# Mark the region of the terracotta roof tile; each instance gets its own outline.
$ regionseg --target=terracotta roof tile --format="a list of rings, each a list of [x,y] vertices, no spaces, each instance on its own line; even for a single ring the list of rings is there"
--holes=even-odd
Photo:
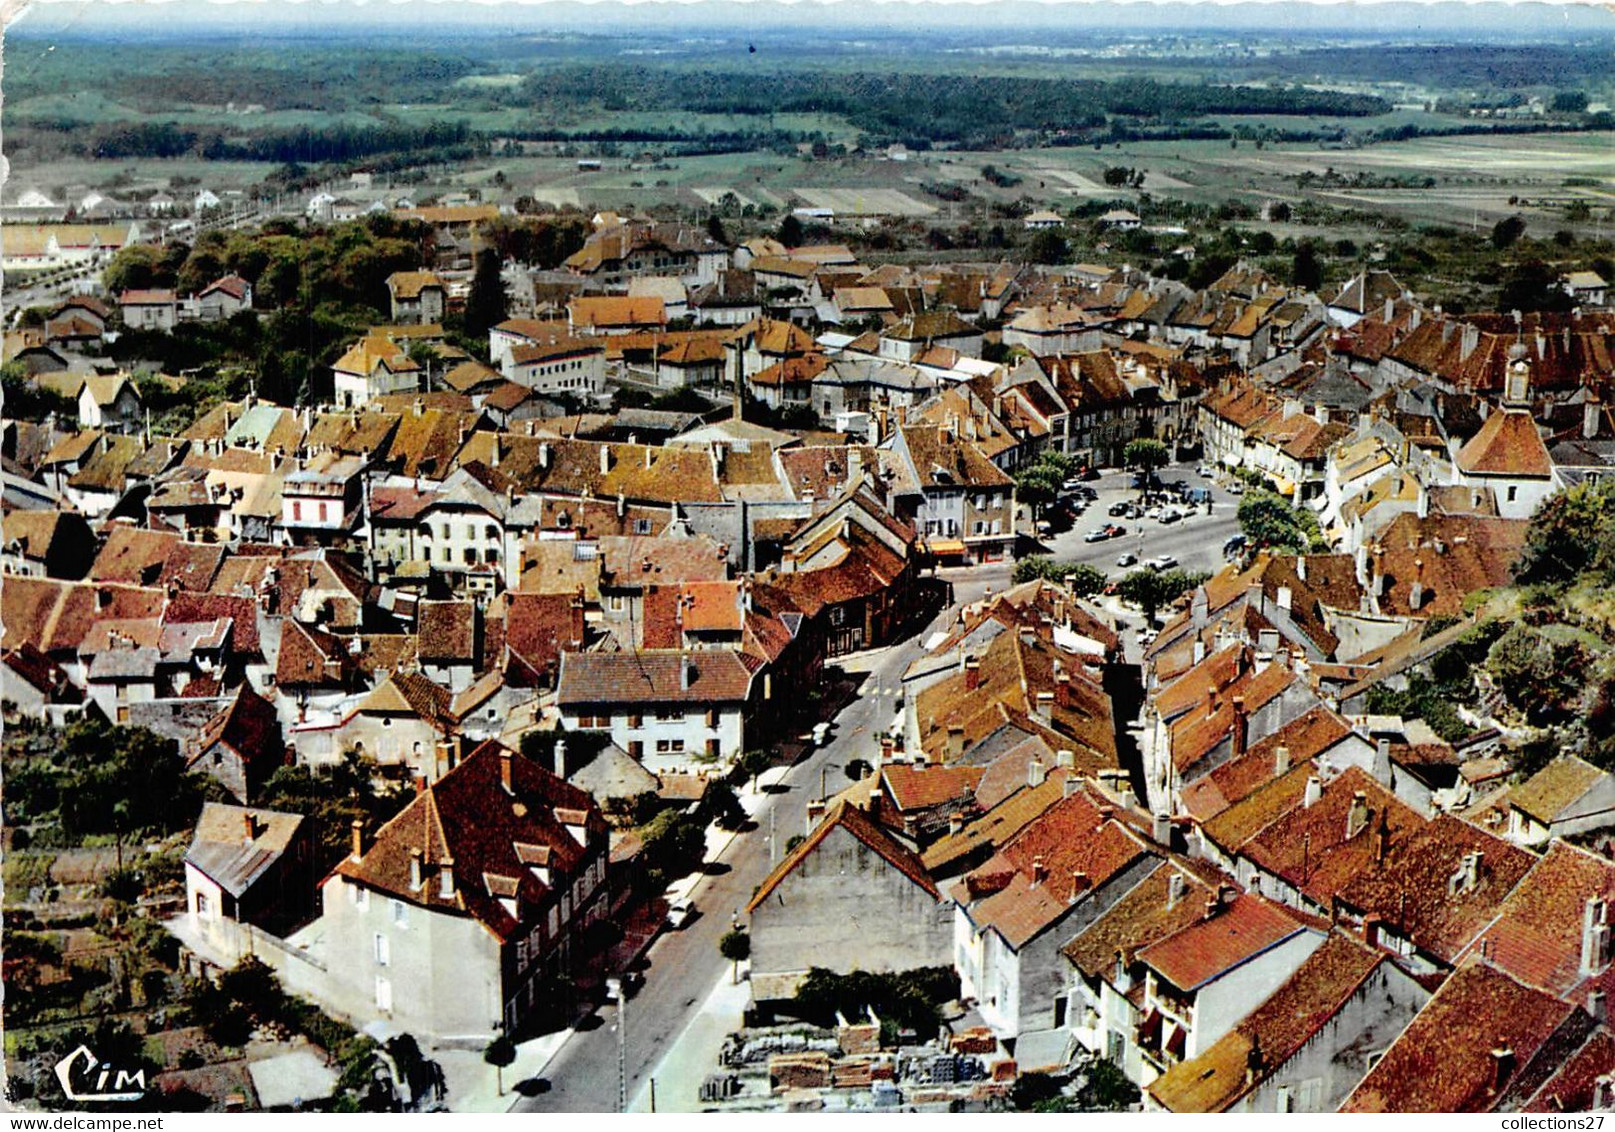
[[[1476,962],[1460,968],[1447,981],[1341,1106],[1341,1112],[1471,1112],[1492,1110],[1501,1097],[1495,1090],[1494,1048],[1507,1047],[1520,1067],[1526,1065],[1577,1008],[1522,985],[1488,964]]]
[[[733,650],[721,649],[686,653],[674,650],[641,651],[637,653],[562,653],[557,686],[557,703],[563,707],[636,703],[640,704],[679,703],[716,706],[743,702],[750,693],[751,671]]]
[[[1254,895],[1242,892],[1225,908],[1209,919],[1203,917],[1172,935],[1139,950],[1137,958],[1182,992],[1192,991],[1305,929],[1278,905]]]
[[[1479,431],[1457,453],[1456,464],[1465,474],[1545,478],[1552,475],[1552,461],[1534,419],[1529,412],[1504,409],[1491,413]]]
[[[1360,917],[1377,916],[1385,928],[1443,962],[1452,963],[1496,913],[1499,906],[1536,862],[1531,854],[1450,815],[1441,815],[1392,849],[1379,867],[1362,871],[1346,883],[1339,894],[1341,905]],[[1473,887],[1458,879],[1465,874],[1465,856],[1478,852]]]
[[[1207,900],[1216,890],[1193,872],[1180,868],[1171,861],[1164,861],[1062,949],[1064,954],[1088,979],[1114,973],[1117,952],[1121,952],[1124,964],[1131,965],[1139,950],[1179,932],[1202,918]],[[1174,876],[1181,877],[1182,891],[1174,901],[1171,891]]]
[[[908,812],[939,806],[965,798],[972,798],[984,772],[984,768],[970,767],[916,766],[908,764],[888,764],[881,771],[883,786],[900,812]]]
[[[1256,834],[1242,849],[1240,854],[1265,871],[1278,876],[1323,908],[1360,874],[1380,867],[1382,851],[1384,856],[1421,831],[1426,821],[1358,767],[1350,767],[1323,788],[1321,797],[1313,805],[1296,808]],[[1358,793],[1363,795],[1364,807],[1357,822],[1351,819]]]
[[[1582,935],[1589,900],[1615,903],[1615,863],[1556,840],[1505,901],[1496,919],[1470,948],[1471,954],[1483,950],[1487,961],[1527,985],[1568,999],[1588,978],[1582,971]],[[1606,987],[1615,976],[1608,966],[1595,978]]]
[[[1288,751],[1288,766],[1293,767],[1312,760],[1350,735],[1350,724],[1321,704],[1249,746],[1245,755],[1222,764],[1201,779],[1186,786],[1181,792],[1182,808],[1199,822],[1209,821],[1229,806],[1240,802],[1287,771],[1280,771],[1277,755],[1281,748]]]
[[[525,758],[488,742],[418,795],[375,835],[375,840],[358,861],[346,857],[334,872],[393,897],[443,914],[469,916],[479,921],[500,940],[509,940],[538,918],[539,910],[555,902],[591,853],[568,831],[566,819],[581,820],[587,839],[604,847],[607,830],[591,797]],[[419,889],[410,885],[411,849],[422,852],[423,882]],[[445,897],[439,874],[447,861],[453,864],[452,894]],[[509,757],[511,791],[501,785],[501,757]],[[547,885],[531,866],[541,857],[551,880]],[[519,915],[513,915],[500,897],[513,900]]]
[[[462,662],[476,660],[476,605],[470,601],[423,601],[419,607],[417,629],[419,639],[418,654],[425,661],[439,661]]]
[[[1342,1010],[1386,958],[1347,936],[1335,933],[1307,958],[1290,978],[1241,1022],[1197,1057],[1174,1065],[1148,1087],[1152,1097],[1170,1112],[1223,1112],[1294,1055]],[[1252,1082],[1247,1072],[1251,1052],[1256,1049],[1265,1068]]]

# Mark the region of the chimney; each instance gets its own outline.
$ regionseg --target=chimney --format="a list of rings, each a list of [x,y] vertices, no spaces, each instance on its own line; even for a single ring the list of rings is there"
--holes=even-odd
[[[1306,554],[1301,554],[1296,557],[1295,568],[1298,579],[1304,582],[1307,580],[1307,573],[1308,567]]]
[[[1354,793],[1346,819],[1345,840],[1351,840],[1361,833],[1366,826],[1368,815],[1368,810],[1366,794],[1360,790]]]
[[[964,727],[956,724],[948,726],[945,752],[947,761],[953,761],[962,757],[964,746]]]
[[[1027,786],[1034,788],[1043,784],[1047,776],[1047,769],[1040,756],[1034,756],[1028,764],[1027,779]]]
[[[955,835],[963,831],[965,820],[963,815],[960,811],[955,811],[948,816],[948,830],[950,835]]]
[[[1186,894],[1186,881],[1182,873],[1174,872],[1169,876],[1167,895],[1167,906],[1169,910],[1176,907]]]
[[[1425,592],[1425,588],[1422,578],[1422,574],[1424,566],[1422,557],[1417,557],[1414,563],[1414,579],[1410,587],[1409,600],[1410,609],[1417,611],[1423,603]]]
[[[1313,775],[1308,778],[1305,789],[1303,801],[1303,808],[1309,808],[1321,800],[1322,788],[1321,779],[1317,775]]]
[[[1515,1054],[1505,1041],[1500,1041],[1498,1045],[1490,1051],[1492,1066],[1492,1092],[1502,1093],[1516,1066]]]
[[[555,743],[553,753],[554,772],[556,776],[564,780],[567,776],[566,745],[564,738],[558,738]]]
[[[1231,740],[1232,746],[1231,758],[1240,758],[1246,751],[1248,732],[1248,718],[1244,698],[1236,695],[1233,699],[1233,724]]]
[[[1585,907],[1581,954],[1581,971],[1585,976],[1601,972],[1609,964],[1609,929],[1607,904],[1603,899],[1594,897],[1587,900]]]
[[[440,887],[438,892],[443,899],[453,899],[455,895],[454,861],[452,857],[446,856],[440,861],[439,874]]]
[[[1068,709],[1074,707],[1071,679],[1069,673],[1061,671],[1056,676],[1056,702],[1060,707]]]
[[[1047,880],[1048,872],[1046,860],[1041,854],[1033,858],[1032,867],[1032,883],[1037,886]]]
[[[256,817],[250,812],[243,812],[243,822],[244,842],[249,844],[256,840],[259,832]]]
[[[423,851],[418,847],[412,847],[409,852],[410,858],[410,887],[412,891],[419,891],[423,885]]]
[[[351,860],[358,861],[363,857],[363,839],[364,823],[361,818],[355,818],[351,820],[350,831],[351,840],[350,847]]]
[[[1373,777],[1383,785],[1389,787],[1392,776],[1390,754],[1390,741],[1385,738],[1381,738],[1376,741],[1376,748],[1373,766]]]
[[[1605,991],[1595,989],[1588,992],[1586,1011],[1597,1022],[1601,1024],[1607,1021],[1607,1003]]]
[[[1164,846],[1170,846],[1172,826],[1169,815],[1163,814],[1155,814],[1152,821],[1152,838],[1158,844]]]
[[[1601,415],[1601,405],[1596,396],[1589,393],[1588,400],[1584,403],[1583,414],[1582,435],[1584,439],[1596,439],[1600,431]]]
[[[1039,719],[1047,723],[1052,719],[1052,712],[1054,700],[1053,692],[1039,691],[1036,695],[1035,713]]]
[[[1615,1108],[1615,1072],[1598,1076],[1593,1085],[1591,1111],[1602,1112]]]
[[[1479,342],[1479,328],[1472,323],[1464,323],[1461,328],[1460,362],[1466,361],[1478,346]]]
[[[575,647],[581,648],[585,640],[585,602],[581,587],[579,592],[575,594],[570,603],[570,618],[572,642]]]
[[[966,655],[964,662],[964,687],[967,692],[976,691],[980,685],[980,660],[972,655]]]
[[[687,655],[680,657],[680,688],[687,691],[692,685],[697,674],[693,658]]]
[[[500,782],[505,793],[513,795],[512,766],[512,754],[508,749],[504,749],[499,752],[500,768]]]
[[[1483,855],[1481,851],[1476,850],[1465,854],[1462,860],[1461,868],[1462,882],[1462,891],[1472,891],[1478,888],[1480,880],[1480,871]]]
[[[1277,588],[1276,599],[1279,608],[1287,612],[1291,611],[1293,597],[1291,588],[1287,586],[1281,586]]]
[[[552,451],[551,446],[548,441],[540,443],[538,454],[538,462],[540,469],[547,472],[551,466],[552,456]]]
[[[1276,777],[1286,774],[1291,768],[1291,752],[1289,748],[1281,745],[1276,748],[1274,754],[1274,772]]]
[[[608,474],[611,468],[611,457],[610,446],[606,444],[601,444],[599,450],[599,469],[602,476]]]
[[[1193,665],[1197,666],[1204,661],[1206,652],[1205,642],[1197,636],[1193,642],[1192,657],[1192,661]]]

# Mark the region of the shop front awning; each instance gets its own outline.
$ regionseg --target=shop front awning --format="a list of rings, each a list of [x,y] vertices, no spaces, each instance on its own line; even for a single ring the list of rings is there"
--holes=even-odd
[[[927,547],[930,553],[937,556],[949,556],[964,555],[967,551],[966,545],[962,540],[954,539],[933,539],[928,541]]]

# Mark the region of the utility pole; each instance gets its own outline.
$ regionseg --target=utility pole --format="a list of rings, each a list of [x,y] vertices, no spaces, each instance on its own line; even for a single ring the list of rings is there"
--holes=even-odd
[[[617,1016],[615,1028],[617,1032],[617,1062],[619,1083],[617,1112],[624,1114],[627,1110],[626,1044],[626,998],[624,982],[618,978],[607,979],[607,988],[615,998],[617,1006]]]

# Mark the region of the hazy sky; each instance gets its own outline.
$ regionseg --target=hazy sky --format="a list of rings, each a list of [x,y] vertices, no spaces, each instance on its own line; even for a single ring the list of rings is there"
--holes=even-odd
[[[1586,0],[1504,3],[1469,0],[1284,0],[1232,3],[1221,0],[1131,0],[796,0],[625,0],[575,0],[72,0],[31,0],[17,29],[29,35],[94,31],[157,32],[185,27],[293,32],[381,23],[397,28],[402,23],[521,29],[606,23],[619,26],[636,19],[665,26],[710,17],[737,18],[745,23],[886,24],[966,23],[979,18],[997,23],[1150,28],[1169,23],[1203,27],[1336,26],[1358,30],[1451,27],[1505,30],[1511,25],[1590,31],[1615,28],[1615,17],[1608,7]],[[16,0],[0,0],[0,9],[10,8]]]

